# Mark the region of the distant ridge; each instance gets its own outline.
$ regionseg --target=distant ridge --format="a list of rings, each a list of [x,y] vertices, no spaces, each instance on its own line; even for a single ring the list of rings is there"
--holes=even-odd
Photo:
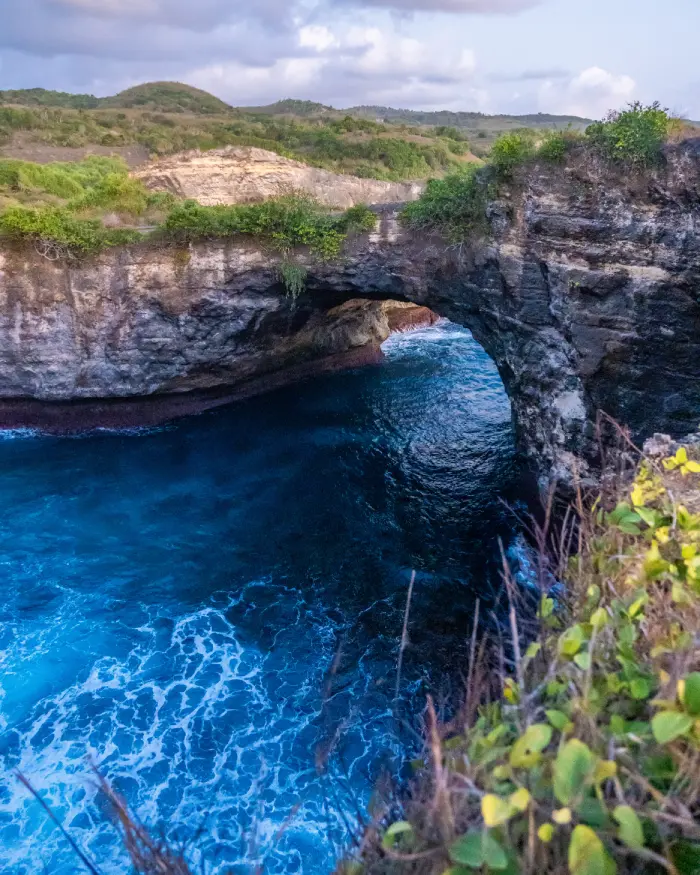
[[[495,123],[501,121],[518,123],[524,127],[564,127],[570,125],[574,127],[585,127],[592,123],[591,119],[568,115],[557,115],[541,113],[518,115],[507,115],[503,114],[489,115],[478,112],[437,110],[433,111],[421,111],[379,106],[363,106],[350,107],[346,112],[349,114],[366,118],[379,119],[392,123],[403,123],[411,125],[452,126],[459,128],[466,127],[472,128],[479,127],[479,122]]]
[[[501,123],[507,128],[517,127],[560,128],[570,126],[579,129],[587,126],[592,120],[575,116],[546,114],[504,115],[487,115],[479,112],[438,110],[422,111],[380,106],[362,105],[340,110],[318,102],[287,98],[265,106],[246,106],[236,108],[206,91],[179,82],[151,82],[132,87],[113,96],[99,98],[89,94],[74,94],[38,88],[0,91],[0,104],[33,107],[38,106],[77,109],[142,109],[165,113],[187,113],[197,115],[218,115],[236,112],[252,114],[289,116],[307,119],[350,116],[373,120],[380,119],[389,123],[416,126],[448,126],[473,129],[490,128]]]

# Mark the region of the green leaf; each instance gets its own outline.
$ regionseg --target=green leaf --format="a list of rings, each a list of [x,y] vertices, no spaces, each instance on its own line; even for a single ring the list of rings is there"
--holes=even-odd
[[[566,631],[560,638],[558,644],[559,651],[562,655],[572,657],[579,652],[585,640],[585,636],[581,625],[575,625]]]
[[[587,671],[591,666],[591,656],[589,652],[582,652],[577,654],[574,658],[574,662],[581,670]]]
[[[634,809],[629,806],[623,805],[618,805],[613,812],[613,817],[619,825],[618,836],[621,841],[629,847],[635,850],[643,849],[645,842],[643,828],[640,820]]]
[[[673,711],[664,711],[657,714],[652,720],[652,730],[656,741],[660,744],[667,744],[685,735],[692,727],[694,722],[692,718],[685,714]]]
[[[564,712],[556,710],[547,710],[546,713],[547,718],[554,728],[562,732],[569,723],[569,717]]]
[[[546,724],[532,724],[526,731],[513,745],[510,756],[510,764],[516,768],[529,768],[539,760],[539,754],[547,747],[551,740],[553,732],[552,727]]]
[[[700,715],[700,673],[691,673],[685,680],[685,690],[684,703],[686,711],[692,716],[696,716]]]
[[[508,866],[508,858],[503,848],[497,840],[488,832],[484,832],[482,839],[482,844],[484,863],[491,869],[498,871],[505,870]]]
[[[455,841],[450,848],[449,854],[453,862],[475,869],[481,868],[484,861],[482,847],[482,833],[470,832]]]
[[[679,875],[697,875],[700,871],[700,845],[685,841],[678,841],[672,847],[671,854],[673,862],[678,871]]]
[[[599,629],[603,628],[608,622],[609,618],[607,612],[604,608],[599,608],[591,615],[590,622],[594,628]]]
[[[630,684],[630,691],[633,698],[637,700],[645,700],[651,695],[651,686],[648,680],[644,678],[635,678]]]
[[[555,603],[553,599],[543,596],[540,608],[540,616],[542,619],[546,619],[551,616],[554,610]]]
[[[577,806],[576,811],[579,819],[584,823],[592,827],[601,828],[605,826],[608,821],[608,813],[606,808],[597,798],[587,797]]]
[[[569,848],[569,867],[571,875],[608,875],[616,869],[611,868],[611,861],[602,842],[593,830],[587,826],[579,825],[574,829]]]
[[[411,824],[406,821],[399,821],[392,824],[386,830],[382,839],[382,845],[385,849],[389,849],[393,847],[398,836],[406,834],[413,833],[413,828]]]
[[[449,854],[453,862],[474,869],[480,869],[484,864],[496,871],[506,870],[508,866],[508,858],[502,846],[491,835],[488,831],[484,829],[482,833],[471,832],[460,838],[451,846]]]
[[[568,806],[584,791],[587,783],[591,778],[596,766],[596,758],[587,746],[577,739],[572,739],[560,750],[553,767],[553,787],[555,795],[561,804]]]

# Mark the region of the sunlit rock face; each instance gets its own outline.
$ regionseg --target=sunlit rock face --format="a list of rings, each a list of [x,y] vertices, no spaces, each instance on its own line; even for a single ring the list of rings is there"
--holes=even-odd
[[[167,157],[147,165],[133,174],[148,187],[157,191],[168,191],[182,197],[194,199],[205,205],[253,203],[295,192],[305,192],[327,207],[345,209],[358,204],[372,205],[403,202],[416,199],[423,188],[423,184],[389,182],[338,174],[310,166],[255,147],[229,147],[203,152],[196,150]]]
[[[669,150],[665,167],[634,181],[583,155],[564,167],[534,165],[501,190],[501,197],[489,205],[490,236],[463,247],[449,246],[438,237],[408,233],[399,223],[395,208],[381,210],[375,231],[349,239],[341,260],[321,264],[304,252],[294,258],[308,270],[307,291],[296,301],[287,296],[280,280],[279,257],[252,244],[233,241],[205,243],[183,250],[142,246],[110,251],[87,263],[53,264],[34,253],[5,251],[0,257],[0,397],[50,401],[164,395],[240,385],[258,377],[354,350],[377,347],[391,330],[389,300],[415,303],[470,328],[498,367],[511,401],[520,445],[544,477],[570,477],[573,470],[585,474],[596,453],[596,415],[601,409],[643,437],[659,430],[679,436],[695,430],[700,418],[700,201],[700,146],[694,141]]]

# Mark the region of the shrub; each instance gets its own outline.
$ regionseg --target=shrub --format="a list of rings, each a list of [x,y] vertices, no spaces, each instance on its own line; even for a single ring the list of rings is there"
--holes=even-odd
[[[629,105],[628,109],[620,112],[610,112],[604,121],[595,123],[586,129],[586,135],[590,141],[612,160],[635,166],[648,167],[658,163],[662,156],[662,148],[670,133],[673,123],[666,110],[662,108],[658,102],[646,106],[638,101]]]
[[[73,199],[68,205],[69,209],[76,211],[96,208],[139,216],[144,213],[149,204],[149,193],[141,181],[131,178],[124,173],[109,173],[77,198]]]
[[[606,510],[597,501],[588,512],[582,510],[573,534],[580,544],[577,556],[560,558],[565,586],[544,582],[539,605],[539,633],[521,655],[516,619],[512,618],[515,664],[513,675],[504,679],[502,696],[471,711],[473,717],[442,742],[433,711],[428,708],[429,763],[417,762],[423,794],[405,808],[406,817],[386,828],[381,848],[367,858],[366,872],[436,873],[451,865],[453,872],[565,875],[697,875],[700,870],[700,620],[700,451],[681,448],[661,465],[643,461],[633,484]]]
[[[0,215],[0,234],[17,241],[33,241],[54,256],[88,254],[109,246],[115,246],[137,241],[141,239],[141,235],[134,231],[105,228],[99,220],[81,219],[76,217],[63,208],[52,207],[30,208],[18,206],[11,207]]]
[[[537,151],[537,156],[549,162],[558,163],[563,162],[566,156],[568,147],[568,140],[562,132],[549,134],[540,145]]]
[[[535,147],[532,134],[514,132],[501,135],[494,144],[490,156],[490,162],[499,177],[506,179],[511,177],[514,171],[520,166],[535,155]]]
[[[461,242],[471,233],[483,231],[487,228],[486,209],[488,198],[492,190],[488,170],[471,166],[456,173],[451,174],[439,180],[431,180],[419,200],[405,206],[401,215],[402,221],[408,226],[416,230],[437,231],[445,235],[447,239],[453,242]]]
[[[341,225],[347,230],[366,231],[371,231],[375,228],[377,221],[377,216],[370,208],[363,204],[359,204],[348,209],[344,214],[341,221]]]
[[[205,207],[194,201],[186,201],[176,206],[169,214],[161,227],[163,235],[179,242],[187,242],[200,239],[230,238],[239,235],[251,236],[266,242],[282,252],[288,252],[296,246],[309,246],[314,254],[324,259],[332,259],[338,256],[347,232],[352,228],[368,228],[368,214],[372,214],[372,227],[376,219],[367,207],[356,207],[341,216],[334,217],[327,213],[311,197],[291,195],[252,205],[219,206]]]

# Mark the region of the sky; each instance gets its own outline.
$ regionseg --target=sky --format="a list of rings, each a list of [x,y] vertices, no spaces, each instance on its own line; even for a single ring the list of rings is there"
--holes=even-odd
[[[339,107],[364,104],[413,108],[515,113],[548,112],[597,118],[633,100],[658,101],[676,113],[700,119],[700,73],[695,59],[697,35],[700,31],[700,0],[0,0],[0,89],[34,87],[107,95],[144,81],[177,80],[203,88],[235,105],[257,105],[288,97],[313,100]]]

